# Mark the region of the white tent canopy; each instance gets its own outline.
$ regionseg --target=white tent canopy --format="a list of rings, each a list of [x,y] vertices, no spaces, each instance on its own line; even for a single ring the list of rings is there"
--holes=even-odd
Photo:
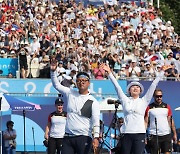
[[[180,111],[180,107],[179,107],[174,110],[176,111]]]
[[[10,106],[6,99],[5,98],[3,94],[4,93],[0,93],[0,99],[1,107],[1,111],[5,111],[9,110]]]
[[[100,101],[100,111],[104,113],[107,112],[115,111],[115,104],[108,104],[107,101],[110,100],[117,100],[117,98],[107,97],[109,98],[105,98],[101,103]],[[122,106],[123,105],[119,104],[117,110],[117,112],[122,112]]]

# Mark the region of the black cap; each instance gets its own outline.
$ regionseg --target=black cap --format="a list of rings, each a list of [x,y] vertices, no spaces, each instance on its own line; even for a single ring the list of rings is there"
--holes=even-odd
[[[79,72],[76,77],[77,79],[80,78],[87,78],[89,81],[90,77],[86,72]]]
[[[59,98],[55,100],[55,104],[63,104],[64,103],[62,99],[60,98]]]

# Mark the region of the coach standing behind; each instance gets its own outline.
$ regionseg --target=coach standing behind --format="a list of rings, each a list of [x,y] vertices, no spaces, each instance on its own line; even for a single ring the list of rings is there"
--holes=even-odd
[[[59,98],[55,100],[55,103],[56,111],[52,112],[48,117],[48,122],[46,127],[45,134],[44,136],[47,141],[48,139],[48,154],[56,154],[54,153],[60,154],[60,152],[62,148],[62,141],[64,136],[65,130],[66,118],[67,114],[64,110],[63,112],[63,103],[64,103],[62,99]]]
[[[99,127],[100,113],[99,104],[95,98],[89,93],[88,88],[90,84],[90,78],[88,74],[84,72],[79,72],[77,75],[76,79],[76,83],[78,90],[74,90],[64,86],[60,84],[57,78],[56,74],[57,62],[56,60],[52,60],[51,63],[51,77],[52,83],[55,89],[63,95],[63,96],[67,101],[67,118],[65,130],[65,137],[64,135],[62,154],[88,154],[90,151],[92,143],[93,145],[94,150],[96,150],[99,144],[99,132],[100,128]],[[92,140],[92,132],[93,134],[93,143]]]
[[[172,112],[170,106],[162,101],[163,94],[161,89],[156,89],[154,93],[154,102],[147,107],[145,115],[145,119],[146,123],[149,123],[149,127],[148,129],[150,136],[150,140],[148,144],[148,146],[150,149],[151,154],[157,154],[161,153],[170,154],[172,150],[171,135],[171,129],[173,132],[173,139],[176,143],[177,141],[177,137],[176,130],[173,119],[172,118]]]

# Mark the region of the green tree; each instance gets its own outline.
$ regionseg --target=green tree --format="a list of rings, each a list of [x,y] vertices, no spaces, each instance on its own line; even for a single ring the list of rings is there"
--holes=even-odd
[[[179,21],[180,13],[180,1],[178,0],[160,0],[160,10],[162,13],[162,17],[165,22],[170,21],[171,21],[176,33],[180,34],[180,19]],[[154,1],[155,8],[157,5],[157,1]]]

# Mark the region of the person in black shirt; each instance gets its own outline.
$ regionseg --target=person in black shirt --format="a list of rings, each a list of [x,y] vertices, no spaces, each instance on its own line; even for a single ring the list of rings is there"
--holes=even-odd
[[[42,41],[40,41],[40,47],[41,51],[43,51],[47,54],[49,54],[49,52],[51,48],[51,44],[49,40],[44,37],[46,36],[42,36]]]
[[[19,61],[21,73],[21,77],[24,78],[26,78],[27,77],[28,69],[27,59],[28,51],[25,47],[24,49],[24,42],[21,42],[21,46],[18,53],[19,57]]]
[[[171,62],[171,68],[167,69],[165,72],[165,76],[169,77],[166,79],[168,80],[175,81],[178,76],[178,72],[176,68],[175,69],[175,65],[174,62]]]

